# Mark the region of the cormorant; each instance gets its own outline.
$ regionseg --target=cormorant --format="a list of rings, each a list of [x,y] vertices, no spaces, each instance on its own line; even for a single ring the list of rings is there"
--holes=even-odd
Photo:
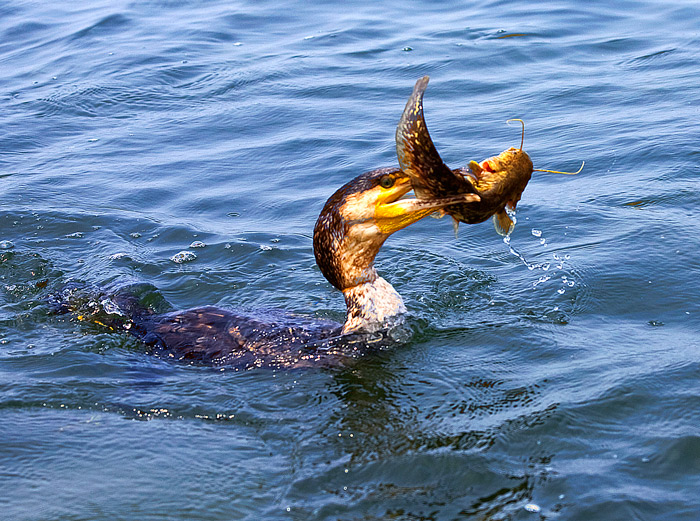
[[[392,334],[400,325],[406,309],[400,295],[374,268],[374,259],[385,240],[393,233],[448,205],[480,201],[477,194],[465,194],[436,198],[403,198],[412,190],[411,179],[399,169],[383,168],[362,174],[340,188],[326,202],[314,228],[313,244],[316,261],[325,278],[344,295],[348,312],[344,324],[287,316],[252,316],[210,306],[160,313],[144,303],[144,294],[153,293],[151,285],[127,287],[117,291],[96,293],[83,289],[67,288],[54,299],[61,310],[75,312],[81,320],[100,324],[114,330],[126,330],[140,339],[158,355],[184,361],[239,368],[260,367],[292,367],[337,365],[349,356],[355,356],[378,346],[395,343]]]

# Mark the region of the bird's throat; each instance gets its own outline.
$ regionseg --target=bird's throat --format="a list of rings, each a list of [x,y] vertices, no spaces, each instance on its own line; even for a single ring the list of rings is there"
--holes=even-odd
[[[407,311],[400,295],[385,279],[378,277],[374,280],[343,290],[347,307],[347,315],[342,334],[352,333],[361,331],[374,332],[385,328]]]

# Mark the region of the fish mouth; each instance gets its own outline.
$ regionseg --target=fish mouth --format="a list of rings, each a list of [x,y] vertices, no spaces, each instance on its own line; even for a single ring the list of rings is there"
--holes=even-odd
[[[492,173],[500,169],[494,168],[491,163],[489,159],[485,160],[480,163],[479,164],[482,170]]]
[[[413,188],[410,178],[406,177],[398,179],[394,186],[386,191],[376,203],[374,215],[375,222],[383,234],[391,234],[412,224],[436,211],[453,204],[460,204],[480,201],[479,195],[471,193],[451,195],[444,197],[434,197],[424,198],[406,197]]]
[[[502,152],[497,156],[490,157],[480,162],[479,164],[482,169],[489,172],[495,172],[507,170],[515,165],[522,163],[521,169],[526,172],[532,168],[527,163],[531,161],[526,153],[521,149],[511,147]]]

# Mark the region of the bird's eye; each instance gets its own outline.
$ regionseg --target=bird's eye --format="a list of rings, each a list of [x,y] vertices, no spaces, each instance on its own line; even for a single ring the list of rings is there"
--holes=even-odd
[[[395,181],[394,180],[391,176],[387,175],[380,177],[379,183],[381,187],[387,189],[393,186]]]

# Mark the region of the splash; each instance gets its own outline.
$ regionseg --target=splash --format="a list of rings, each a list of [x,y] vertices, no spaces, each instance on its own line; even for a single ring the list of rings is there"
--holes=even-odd
[[[576,285],[576,281],[572,277],[571,273],[568,273],[567,264],[571,257],[567,254],[561,255],[555,252],[552,253],[552,260],[539,263],[534,263],[530,261],[512,245],[510,235],[503,238],[503,242],[507,245],[511,254],[515,256],[531,271],[540,272],[539,277],[532,284],[533,289],[558,277],[561,283],[556,292],[560,295],[564,294],[568,288],[572,288]],[[540,245],[546,247],[547,243],[542,231],[533,228],[531,232],[533,237],[537,238]]]

